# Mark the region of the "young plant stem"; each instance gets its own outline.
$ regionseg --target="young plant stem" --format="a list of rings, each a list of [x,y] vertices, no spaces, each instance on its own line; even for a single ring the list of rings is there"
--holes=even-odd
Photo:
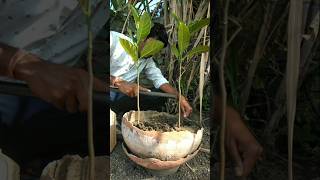
[[[87,115],[88,121],[88,140],[89,160],[89,174],[90,180],[94,180],[95,178],[95,160],[93,136],[93,114],[92,101],[93,81],[93,77],[92,58],[92,54],[93,44],[92,46],[93,39],[91,29],[91,2],[92,1],[88,0],[87,7],[87,11],[88,13],[86,18],[87,18],[88,38],[88,53],[87,58],[89,77],[88,98],[88,111]]]
[[[221,121],[220,148],[220,156],[221,160],[220,167],[220,180],[224,180],[225,178],[225,142],[226,122],[226,104],[227,94],[225,84],[224,72],[225,60],[227,49],[228,26],[228,18],[229,0],[226,0],[225,3],[223,20],[223,24],[222,45],[222,53],[220,62],[219,73],[222,101]]]
[[[140,84],[140,80],[139,65],[137,61],[136,65],[137,71],[137,86],[138,84],[137,91],[137,102],[138,116],[138,125],[140,121],[140,97],[139,90]]]
[[[178,105],[179,112],[178,115],[178,126],[180,129],[181,121],[181,84],[182,68],[182,61],[180,57],[179,64],[179,76],[178,83],[179,95],[178,102],[179,100]]]

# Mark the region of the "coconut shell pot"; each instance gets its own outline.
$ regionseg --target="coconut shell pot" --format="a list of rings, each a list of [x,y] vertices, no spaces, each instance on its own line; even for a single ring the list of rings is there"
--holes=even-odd
[[[164,176],[169,175],[174,173],[178,170],[180,166],[190,160],[199,152],[200,146],[199,147],[196,151],[184,158],[181,158],[177,160],[173,161],[162,161],[158,159],[154,158],[141,158],[136,156],[130,152],[127,148],[125,144],[122,144],[122,147],[125,153],[129,158],[130,159],[137,164],[145,168],[151,173],[154,175],[159,176]]]
[[[133,125],[136,120],[137,122],[137,111],[132,111],[125,113],[122,119],[122,133],[125,144],[128,149],[132,154],[138,158],[145,159],[152,158],[157,159],[161,161],[178,161],[189,156],[189,155],[194,154],[199,147],[202,139],[203,132],[203,128],[194,129],[190,129],[186,128],[178,131],[162,132],[157,131],[153,130],[142,130]],[[148,121],[159,114],[159,112],[153,111],[140,111],[140,122]],[[160,112],[168,117],[173,115],[166,113]]]

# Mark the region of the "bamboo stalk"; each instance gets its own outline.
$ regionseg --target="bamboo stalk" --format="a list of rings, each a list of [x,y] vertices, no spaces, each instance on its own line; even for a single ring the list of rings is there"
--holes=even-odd
[[[206,53],[202,53],[200,65],[200,79],[199,86],[200,110],[200,126],[202,122],[202,112],[203,106],[202,108],[203,100],[203,94],[205,74],[205,67],[207,63],[208,59],[208,52]],[[206,26],[204,32],[204,36],[203,45],[206,45],[206,38],[207,30],[208,26]],[[210,2],[209,2],[207,14],[207,17],[211,16],[210,15]]]
[[[287,94],[287,110],[288,118],[287,116],[288,124],[288,179],[293,180],[293,168],[292,164],[293,156],[293,138],[294,124],[296,109],[296,105],[297,91],[299,75],[300,53],[300,49],[302,33],[301,30],[302,22],[302,18],[303,12],[302,14],[303,0],[291,0],[290,5],[288,25],[288,41],[287,64],[286,88]]]
[[[89,77],[88,98],[88,111],[87,115],[88,121],[87,120],[88,130],[88,141],[89,161],[89,174],[90,180],[94,180],[95,178],[95,153],[94,149],[93,130],[93,107],[92,103],[93,83],[93,73],[92,60],[93,38],[91,30],[91,0],[88,0],[86,10],[87,8],[87,18],[88,38],[88,54],[87,58]]]
[[[256,45],[255,51],[253,57],[253,59],[248,71],[246,83],[244,88],[241,94],[240,102],[241,114],[243,115],[245,111],[247,102],[250,94],[255,73],[264,51],[262,48],[266,39],[268,34],[268,30],[272,19],[271,14],[274,12],[275,2],[272,2],[268,3],[266,8],[266,12],[264,16],[264,21],[260,29],[257,42]]]
[[[164,0],[164,16],[163,20],[164,18],[164,22],[165,28],[167,26],[168,22],[168,4],[167,0]]]
[[[122,29],[121,33],[123,34],[126,27],[128,21],[131,13],[131,9],[129,7],[128,10],[129,8],[128,14]],[[135,0],[133,3],[133,5],[135,5],[137,1],[138,0]]]
[[[225,0],[224,12],[223,21],[222,48],[222,53],[219,70],[219,74],[221,90],[222,99],[221,124],[220,145],[220,154],[221,158],[220,169],[220,180],[224,180],[225,176],[225,141],[226,121],[226,104],[227,94],[225,84],[224,71],[225,59],[227,50],[227,46],[228,26],[228,16],[229,4],[229,0]]]

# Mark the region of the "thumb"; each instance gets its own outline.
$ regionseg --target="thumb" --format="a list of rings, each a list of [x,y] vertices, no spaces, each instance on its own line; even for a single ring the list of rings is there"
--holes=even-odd
[[[141,86],[139,86],[139,89],[140,91],[151,92],[151,90]]]
[[[232,158],[235,164],[235,170],[236,176],[242,176],[243,172],[243,165],[241,157],[239,153],[238,148],[235,141],[233,140],[231,140],[230,149],[229,151]]]

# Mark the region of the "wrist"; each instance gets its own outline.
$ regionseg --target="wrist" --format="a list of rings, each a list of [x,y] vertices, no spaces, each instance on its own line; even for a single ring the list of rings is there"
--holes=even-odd
[[[126,82],[127,81],[119,80],[114,82],[114,86],[119,88],[125,84]]]
[[[16,79],[22,80],[26,80],[31,76],[34,74],[34,70],[36,66],[42,63],[43,63],[40,59],[35,56],[30,54],[26,54],[21,60],[17,61],[12,71],[13,77]]]
[[[118,77],[112,76],[110,76],[111,85],[114,86],[118,87],[118,86],[122,85],[125,81]]]
[[[180,95],[181,101],[187,101],[187,98],[182,95]],[[177,97],[179,97],[179,94],[177,94]]]

